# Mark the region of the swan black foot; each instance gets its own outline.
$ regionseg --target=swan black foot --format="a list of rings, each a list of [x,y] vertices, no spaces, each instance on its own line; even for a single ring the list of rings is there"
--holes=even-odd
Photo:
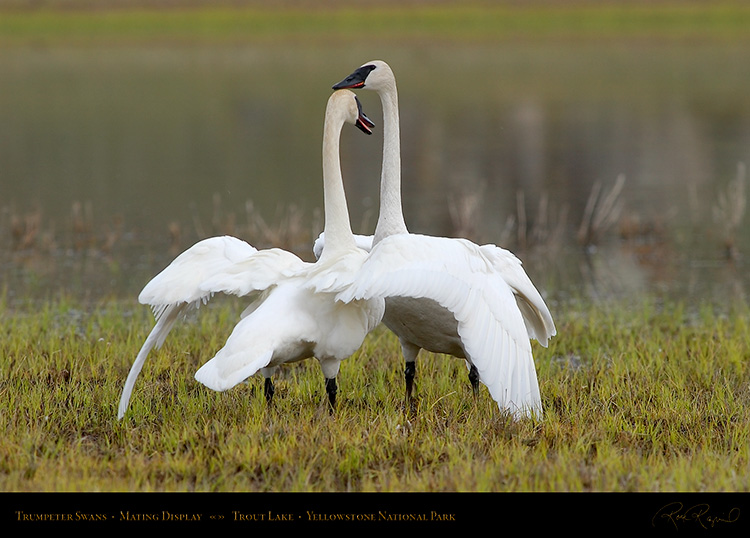
[[[472,364],[470,367],[469,375],[468,375],[472,388],[473,393],[476,397],[479,392],[479,376],[477,368]]]
[[[270,378],[265,378],[264,393],[267,403],[270,404],[272,400],[274,395],[275,389],[272,379]]]

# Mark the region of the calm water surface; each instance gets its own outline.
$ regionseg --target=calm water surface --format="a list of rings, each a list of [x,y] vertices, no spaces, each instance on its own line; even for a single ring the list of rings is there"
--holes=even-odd
[[[11,300],[65,290],[80,297],[135,297],[146,281],[198,238],[230,232],[259,247],[284,246],[311,260],[310,243],[322,228],[321,140],[323,111],[332,85],[368,59],[388,60],[397,75],[401,102],[404,211],[412,232],[468,237],[509,247],[523,259],[533,279],[551,299],[582,295],[595,298],[630,297],[656,292],[693,301],[744,298],[750,281],[744,256],[750,251],[747,214],[733,230],[717,210],[743,199],[742,191],[730,191],[750,157],[750,50],[746,44],[505,44],[380,47],[220,46],[77,48],[16,48],[0,51],[0,267]],[[382,135],[381,109],[375,93],[359,92],[366,111],[378,126],[370,138],[350,128],[342,138],[342,160],[354,231],[371,234],[377,215]],[[600,204],[617,185],[622,188],[599,234],[582,242],[578,236],[592,190],[601,188]],[[725,256],[727,240],[735,247],[732,261]]]

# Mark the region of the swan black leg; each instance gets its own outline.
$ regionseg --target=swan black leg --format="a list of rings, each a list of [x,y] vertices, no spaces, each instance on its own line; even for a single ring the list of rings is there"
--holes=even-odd
[[[416,361],[409,361],[405,363],[405,367],[406,397],[405,407],[411,413],[416,413],[417,407],[417,401],[413,394],[414,390],[414,380],[416,373]]]
[[[268,404],[272,401],[275,390],[272,380],[269,376],[268,378],[265,378],[264,390],[264,394]]]
[[[332,412],[335,407],[335,404],[337,392],[337,384],[335,378],[327,378],[325,381],[325,386],[328,397],[329,404]]]
[[[407,400],[411,400],[412,396],[415,375],[416,373],[416,361],[405,362],[405,368],[404,373],[406,388],[406,394]]]
[[[477,396],[479,392],[479,376],[477,368],[471,363],[469,374],[469,380],[471,384],[474,395]]]

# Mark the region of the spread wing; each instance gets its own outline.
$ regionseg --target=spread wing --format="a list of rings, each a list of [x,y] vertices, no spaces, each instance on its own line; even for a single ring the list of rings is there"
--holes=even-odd
[[[514,294],[528,331],[530,337],[535,339],[542,345],[546,347],[550,338],[556,335],[556,328],[551,314],[541,295],[523,269],[521,261],[509,251],[491,244],[480,246],[483,253],[491,262],[496,271],[511,288]]]
[[[118,408],[118,418],[122,418],[127,408],[135,382],[150,351],[161,346],[177,320],[188,308],[197,307],[206,302],[216,293],[224,293],[242,296],[264,291],[305,264],[298,257],[280,249],[271,249],[259,251],[242,240],[229,236],[219,236],[200,241],[181,254],[168,266],[147,284],[139,296],[139,301],[152,307],[156,320],[156,324],[144,342],[128,374]]]
[[[481,379],[501,408],[516,414],[541,414],[541,402],[528,332],[511,287],[503,278],[479,246],[466,240],[409,234],[389,236],[374,246],[353,283],[337,296],[342,301],[365,298],[399,296],[432,299],[452,312],[458,324],[458,332],[469,360],[476,366]]]

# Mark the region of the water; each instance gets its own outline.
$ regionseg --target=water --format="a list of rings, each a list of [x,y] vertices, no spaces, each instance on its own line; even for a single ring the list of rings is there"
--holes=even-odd
[[[323,111],[332,85],[366,60],[378,57],[390,62],[398,78],[401,103],[404,210],[412,232],[464,236],[509,247],[523,259],[531,276],[549,297],[585,296],[603,298],[659,293],[694,301],[744,298],[749,280],[743,255],[750,251],[746,215],[732,235],[714,215],[722,194],[750,160],[750,51],[745,43],[508,43],[461,45],[392,45],[371,50],[366,44],[324,45],[121,46],[108,48],[11,48],[0,51],[0,266],[9,297],[19,299],[63,291],[82,297],[135,297],[146,281],[195,240],[218,233],[233,233],[259,247],[283,246],[311,260],[310,243],[322,227],[322,187],[320,153]],[[376,94],[359,92],[367,114],[379,125],[371,138],[351,128],[343,137],[342,156],[353,229],[370,234],[376,221],[382,137],[380,107]],[[593,241],[581,243],[576,237],[591,193],[598,183],[606,195],[621,175],[624,179],[611,224]],[[727,259],[725,241],[731,235],[737,256]]]

